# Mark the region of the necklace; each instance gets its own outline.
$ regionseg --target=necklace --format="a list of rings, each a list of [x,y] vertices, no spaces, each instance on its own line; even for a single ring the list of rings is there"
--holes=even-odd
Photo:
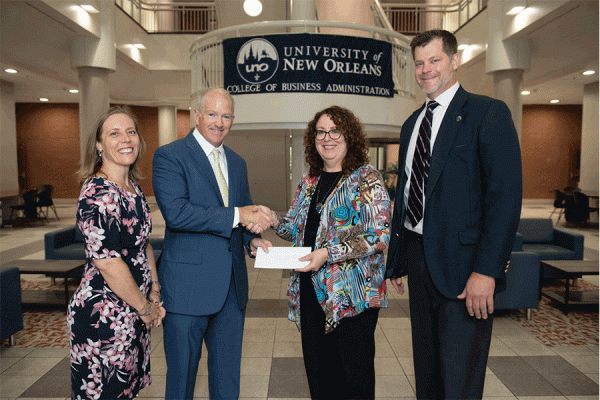
[[[135,190],[129,181],[129,180],[121,182],[117,180],[112,178],[101,168],[99,168],[101,169],[97,172],[105,176],[108,180],[113,182],[118,186],[125,190],[126,191],[133,193],[135,193]]]
[[[341,171],[337,173],[337,176],[332,180],[327,189],[322,196],[320,196],[323,176],[321,176],[321,180],[317,186],[316,201],[317,201],[315,209],[320,214],[324,205],[325,200],[326,200],[341,178],[343,173]]]

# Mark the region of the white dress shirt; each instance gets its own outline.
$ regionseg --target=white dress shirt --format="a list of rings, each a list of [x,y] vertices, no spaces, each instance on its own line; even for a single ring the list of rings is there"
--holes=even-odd
[[[434,99],[439,105],[433,111],[433,115],[430,142],[430,150],[433,157],[434,145],[438,132],[447,109],[460,86],[458,82],[439,95]],[[407,208],[410,188],[410,179],[412,171],[412,166],[418,133],[422,120],[424,117],[427,107],[424,107],[416,121],[408,147],[405,166],[404,170],[408,178],[404,190],[404,203]],[[423,234],[423,228],[424,212],[423,217],[415,227],[412,227],[408,218],[408,216],[403,225],[408,229]],[[425,211],[425,193],[423,193],[423,206]],[[427,103],[432,100],[427,99]]]
[[[223,174],[227,184],[229,186],[228,172],[228,168],[226,156],[222,143],[218,148],[214,146],[205,139],[195,127],[193,135],[205,153],[213,169],[213,173],[215,173],[215,168],[214,159],[211,154],[215,148],[220,152],[219,163]],[[233,209],[235,210],[233,227],[235,228],[239,223],[239,211],[237,206]]]

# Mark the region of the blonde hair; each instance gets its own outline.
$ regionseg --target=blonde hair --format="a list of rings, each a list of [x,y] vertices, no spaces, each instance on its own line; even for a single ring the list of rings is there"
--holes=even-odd
[[[103,114],[99,117],[88,137],[84,155],[79,169],[76,174],[81,184],[88,179],[96,175],[102,166],[102,158],[96,147],[96,143],[100,143],[104,124],[109,117],[116,114],[125,114],[133,121],[135,129],[138,134],[139,138],[138,156],[134,162],[130,167],[129,172],[129,178],[135,182],[143,179],[139,163],[142,155],[145,151],[146,147],[144,140],[139,131],[137,120],[128,108],[120,106],[115,106],[110,108]]]

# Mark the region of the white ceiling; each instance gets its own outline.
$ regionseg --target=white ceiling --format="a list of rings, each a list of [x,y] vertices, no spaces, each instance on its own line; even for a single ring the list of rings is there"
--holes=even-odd
[[[17,102],[39,102],[39,97],[47,97],[52,102],[78,102],[78,95],[69,93],[69,89],[78,89],[78,73],[71,65],[71,46],[75,38],[82,34],[55,17],[41,0],[0,0],[0,79],[15,83],[15,98]],[[532,56],[531,67],[524,75],[524,87],[531,90],[532,94],[523,98],[524,104],[547,104],[550,99],[559,98],[562,104],[582,104],[583,85],[598,81],[598,0],[576,2],[567,12],[524,34],[529,43]],[[136,62],[117,46],[117,70],[110,75],[110,102],[142,105],[175,104],[183,110],[188,107],[191,84],[191,74],[189,68],[189,47],[195,35],[147,35],[148,53],[160,55],[157,60],[149,60],[146,66]],[[468,89],[493,96],[493,79],[485,73],[485,55],[468,64],[460,73],[478,77],[476,86]],[[241,0],[217,0],[221,26],[251,22],[240,10]],[[264,0],[264,12],[257,18],[284,19],[287,14],[287,0]],[[597,74],[589,76],[580,75],[584,69],[595,69]],[[16,68],[19,74],[7,74],[5,68]],[[45,0],[49,2],[65,0]],[[118,8],[115,13],[123,13]]]

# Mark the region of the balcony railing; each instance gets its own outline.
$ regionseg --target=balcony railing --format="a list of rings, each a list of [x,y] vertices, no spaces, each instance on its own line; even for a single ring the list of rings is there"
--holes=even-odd
[[[431,29],[443,29],[454,32],[485,8],[488,0],[460,0],[450,4],[410,3],[385,3],[381,5],[394,31],[407,35],[415,35],[421,32]]]
[[[154,2],[141,0],[115,0],[115,4],[127,14],[139,25],[149,33],[203,34],[217,29],[215,6],[214,2],[189,1],[181,2],[176,2],[158,1]]]
[[[396,94],[405,97],[415,97],[414,68],[409,43],[410,39],[403,35],[385,28],[348,23],[304,20],[306,21],[279,21],[259,22],[220,29],[198,37],[192,44],[190,48],[192,66],[192,98],[196,97],[198,92],[209,87],[224,87],[224,64],[222,42],[227,38],[251,35],[262,35],[287,33],[291,34],[306,33],[319,35],[318,31],[323,28],[331,28],[343,30],[350,36],[354,30],[356,36],[365,36],[391,43],[392,47],[392,75]]]
[[[176,2],[164,0],[115,0],[115,4],[120,8],[149,33],[176,33],[202,34],[218,29],[215,3],[207,1],[181,0]],[[429,29],[444,29],[454,32],[476,15],[487,5],[487,0],[458,0],[450,4],[410,3],[388,3],[380,4],[376,0],[374,9],[376,20],[380,20],[377,26],[387,26],[382,21],[377,9],[383,10],[384,14],[390,22],[390,28],[397,32],[408,35],[414,35]]]

